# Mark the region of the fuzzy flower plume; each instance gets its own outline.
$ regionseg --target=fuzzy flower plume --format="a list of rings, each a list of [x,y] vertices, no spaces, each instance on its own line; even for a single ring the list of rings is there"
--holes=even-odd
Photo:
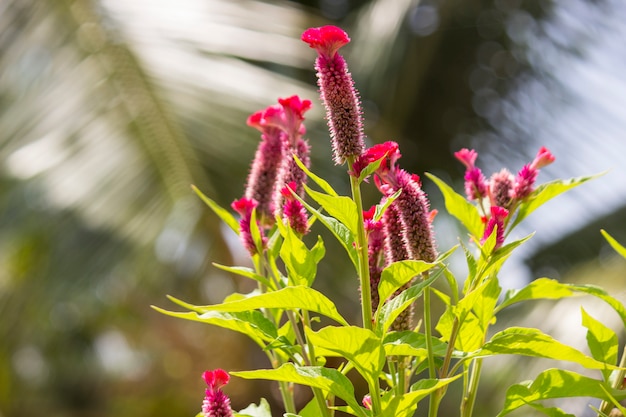
[[[244,196],[247,200],[255,200],[257,204],[257,212],[262,224],[271,225],[274,220],[274,214],[273,195],[279,167],[282,163],[285,134],[281,129],[268,121],[275,120],[281,117],[282,110],[281,106],[270,106],[264,110],[254,113],[247,120],[248,125],[257,129],[262,132],[262,139],[256,151],[250,172],[248,176]]]
[[[315,63],[320,91],[320,96],[325,107],[327,120],[330,131],[335,164],[343,164],[348,158],[360,156],[364,148],[362,114],[359,96],[344,58],[337,52],[341,47],[350,42],[348,35],[341,29],[335,26],[324,26],[307,29],[300,38],[319,53]]]
[[[466,170],[464,178],[465,180],[465,191],[468,199],[473,200],[481,199],[487,195],[487,182],[481,170],[474,165],[478,155],[476,151],[464,148],[454,154],[457,159],[466,166]]]
[[[493,206],[500,206],[508,209],[513,201],[512,196],[515,177],[506,169],[502,169],[502,170],[492,175],[489,181],[489,192],[491,204]]]
[[[552,163],[555,159],[552,153],[547,148],[541,147],[534,160],[530,163],[524,166],[518,173],[515,179],[514,187],[512,193],[513,199],[522,200],[530,195],[534,190],[534,185],[539,173],[539,169]]]
[[[494,249],[500,248],[504,242],[504,222],[509,213],[507,209],[497,206],[491,206],[491,215],[487,223],[484,234],[481,240],[481,244],[484,244],[494,231],[496,228],[496,243]]]
[[[372,313],[374,314],[379,304],[378,286],[381,278],[382,270],[385,265],[384,246],[385,235],[384,230],[384,226],[382,220],[375,220],[374,217],[376,207],[374,206],[369,210],[364,212],[365,228],[368,240],[368,255],[370,278],[370,291],[372,303]]]
[[[227,384],[230,378],[227,372],[221,369],[217,369],[212,371],[207,371],[203,373],[203,378],[208,386],[205,392],[205,396],[202,407],[202,411],[203,417],[233,417],[233,413],[230,404],[230,398],[224,394],[221,387]]]
[[[426,195],[421,188],[421,182],[419,177],[395,166],[400,153],[396,152],[380,166],[376,173],[375,182],[381,192],[386,198],[390,198],[399,192],[398,196],[387,208],[383,216],[383,222],[385,234],[385,251],[387,263],[409,259],[420,260],[432,262],[436,259],[437,253],[431,221],[433,217]],[[413,307],[399,315],[392,325],[392,330],[409,330],[411,326]],[[397,291],[395,296],[410,286],[411,281]]]
[[[296,191],[296,183],[292,181],[281,189],[281,193],[285,200],[282,212],[283,212],[283,217],[288,225],[298,234],[303,235],[309,232],[307,213],[306,210],[300,201],[295,198],[292,193]]]
[[[244,198],[235,201],[230,205],[234,210],[239,213],[241,217],[239,222],[240,228],[240,237],[244,246],[252,256],[257,254],[258,250],[253,237],[251,228],[252,222],[252,212],[258,207],[258,203],[253,199]],[[261,244],[264,249],[267,239],[263,234],[263,231],[257,220],[257,227],[261,236]]]

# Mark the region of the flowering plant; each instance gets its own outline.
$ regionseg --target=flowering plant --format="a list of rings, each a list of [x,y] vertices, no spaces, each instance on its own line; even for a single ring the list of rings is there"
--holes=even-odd
[[[255,268],[220,265],[216,267],[257,282],[257,289],[248,294],[233,294],[217,305],[197,306],[169,297],[186,312],[159,311],[172,316],[222,327],[248,335],[267,355],[273,368],[230,372],[233,377],[277,381],[287,417],[333,416],[337,411],[360,417],[410,417],[426,398],[429,416],[435,417],[450,385],[460,384],[463,392],[459,408],[461,417],[472,416],[484,360],[499,355],[519,355],[567,361],[598,372],[597,379],[556,367],[542,372],[532,381],[509,386],[499,417],[527,405],[550,416],[569,416],[559,408],[543,404],[543,400],[573,396],[594,397],[603,401],[596,413],[606,416],[614,408],[624,413],[618,402],[626,398],[626,391],[621,390],[626,368],[624,354],[618,362],[618,339],[615,332],[583,311],[582,325],[586,328],[591,357],[533,328],[513,327],[491,334],[490,326],[502,310],[520,302],[539,299],[556,299],[585,294],[599,298],[614,309],[626,325],[626,307],[596,286],[566,284],[547,278],[538,279],[521,289],[502,293],[498,273],[510,254],[532,236],[507,242],[510,232],[531,213],[552,198],[593,178],[558,180],[536,186],[539,170],[555,160],[545,147],[515,175],[504,169],[487,179],[476,165],[477,152],[463,148],[454,155],[466,167],[464,196],[435,176],[427,174],[444,196],[446,210],[466,228],[470,240],[441,253],[435,242],[432,223],[437,211],[431,210],[419,176],[400,168],[398,143],[387,142],[366,148],[359,97],[340,49],[351,40],[341,28],[329,26],[305,30],[301,39],[317,51],[316,68],[322,103],[325,107],[335,164],[347,164],[352,196],[339,195],[330,184],[311,171],[304,119],[312,103],[293,95],[249,117],[247,124],[261,131],[261,140],[247,181],[244,196],[231,204],[238,218],[197,190],[193,189],[240,238]],[[303,241],[315,222],[327,228],[343,247],[360,285],[361,323],[348,323],[332,300],[313,288],[318,266],[325,256],[325,244],[319,236],[311,246]],[[203,373],[208,386],[201,415],[207,417],[241,416],[266,417],[272,415],[266,400],[235,413],[221,388],[228,382],[230,374],[220,369]],[[447,267],[446,260],[454,250],[464,251],[468,274],[460,280]],[[382,193],[379,203],[364,211],[360,188],[368,182]],[[293,384],[310,386],[313,399],[303,407],[295,406]],[[345,374],[354,369],[369,389],[366,395],[357,399],[353,382]],[[431,314],[431,297],[435,296],[446,306],[439,318]],[[626,249],[605,233],[608,242],[625,257]],[[339,367],[326,366],[328,357],[344,358]],[[422,299],[423,311],[417,312],[414,306],[417,299]]]

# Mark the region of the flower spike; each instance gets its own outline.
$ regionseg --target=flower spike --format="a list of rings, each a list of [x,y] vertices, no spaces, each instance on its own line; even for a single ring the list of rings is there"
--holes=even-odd
[[[303,33],[302,40],[317,50],[318,56],[315,63],[322,102],[326,109],[326,116],[330,132],[335,164],[343,164],[346,160],[359,156],[363,151],[364,147],[362,114],[359,96],[354,86],[354,82],[348,70],[345,60],[337,51],[350,40],[347,34],[340,28],[333,26],[325,26],[317,28],[310,28]]]
[[[205,396],[202,407],[202,411],[203,417],[233,417],[233,413],[230,404],[230,399],[220,388],[229,382],[229,376],[227,372],[221,369],[217,369],[212,371],[207,371],[203,373],[203,378],[208,386],[205,392]]]

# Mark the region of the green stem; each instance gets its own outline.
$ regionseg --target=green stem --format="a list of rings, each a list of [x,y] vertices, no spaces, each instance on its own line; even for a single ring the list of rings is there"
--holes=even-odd
[[[432,329],[430,293],[430,286],[424,289],[424,326],[427,350],[428,358],[428,370],[430,379],[436,379],[436,372],[432,341]],[[430,396],[429,409],[429,417],[436,417],[438,413],[438,409],[440,398],[438,391],[434,391]]]
[[[461,417],[471,417],[472,415],[476,397],[478,384],[480,377],[483,362],[482,358],[479,358],[474,361],[471,372],[467,393],[462,402],[461,411]]]
[[[370,283],[370,276],[368,256],[368,244],[364,221],[362,199],[359,180],[350,174],[350,181],[353,200],[356,204],[357,218],[357,225],[356,248],[358,255],[359,276],[361,292],[361,303],[363,327],[369,330],[373,330],[372,315],[372,305]],[[380,383],[377,377],[370,386],[370,394],[372,401],[372,416],[379,416],[382,410],[380,400]],[[351,172],[354,164],[354,156],[348,162]]]
[[[626,374],[626,369],[624,369],[626,366],[626,346],[622,353],[619,365],[620,370],[618,370],[613,381],[611,385],[613,389],[622,389],[622,385]],[[600,408],[600,411],[605,414],[609,414],[614,406],[610,402],[606,401],[602,401]],[[597,415],[600,416],[600,414]]]
[[[362,200],[360,186],[357,178],[350,176],[351,187],[353,199],[356,205],[357,215],[358,216],[357,223],[356,250],[357,249],[359,264],[359,275],[361,291],[361,300],[363,327],[372,331],[373,326],[372,319],[372,309],[368,255],[368,250],[367,237],[365,231]],[[349,165],[352,166],[352,160]]]

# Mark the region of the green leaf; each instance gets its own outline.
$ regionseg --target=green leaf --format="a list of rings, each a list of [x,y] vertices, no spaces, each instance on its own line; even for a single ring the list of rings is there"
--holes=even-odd
[[[155,310],[170,316],[203,323],[209,324],[228,329],[245,334],[261,347],[265,347],[266,342],[270,342],[278,337],[276,326],[261,313],[257,311],[232,312],[228,313],[213,311],[201,314],[194,312],[172,312],[153,306],[151,307]]]
[[[591,176],[573,178],[566,180],[557,180],[542,184],[529,195],[525,201],[520,204],[515,220],[509,229],[511,230],[534,211],[551,199],[590,180],[597,178],[605,173],[601,173]]]
[[[283,225],[278,222],[280,232],[284,237],[284,241],[280,251],[280,256],[284,263],[288,273],[289,281],[290,285],[298,285],[311,286],[317,274],[317,266],[319,262],[323,257],[325,253],[325,249],[322,241],[319,236],[316,244],[310,251],[301,239],[292,229]]]
[[[436,265],[435,263],[428,263],[423,261],[413,260],[406,260],[402,261],[394,262],[383,269],[378,287],[379,299],[381,300],[386,300],[397,290],[414,278],[427,271]]]
[[[336,219],[346,226],[351,233],[357,234],[358,217],[356,203],[351,198],[344,196],[335,196],[318,192],[313,190],[305,185],[304,187],[308,195],[322,207],[328,214]]]
[[[316,349],[316,354],[324,356],[336,356],[343,357],[350,361],[367,382],[372,386],[382,370],[385,363],[385,357],[381,341],[372,331],[359,327],[351,326],[339,327],[327,326],[316,332],[315,332],[306,327],[305,331],[307,339]]]
[[[219,269],[241,276],[251,279],[260,283],[264,285],[269,288],[274,288],[273,284],[265,277],[256,273],[253,269],[246,267],[234,267],[213,263],[212,265]]]
[[[239,235],[239,223],[232,214],[220,206],[214,201],[202,193],[196,186],[192,185],[191,187],[194,192],[211,208],[216,215],[238,235]]]
[[[567,413],[559,408],[553,407],[545,407],[538,403],[529,403],[528,405],[537,410],[550,417],[575,417],[577,416]]]
[[[385,302],[381,302],[374,316],[376,329],[376,334],[383,334],[387,332],[389,328],[397,317],[420,296],[424,289],[433,283],[441,274],[441,269],[436,273],[430,275],[428,279],[421,281],[405,290],[397,296]]]
[[[546,299],[559,299],[584,294],[591,295],[601,299],[613,308],[619,315],[626,328],[626,309],[622,303],[608,294],[604,289],[591,285],[580,285],[561,283],[555,280],[545,278],[541,278],[532,282],[527,286],[519,290],[512,290],[508,291],[503,302],[495,309],[499,311],[506,307],[518,302],[527,300]]]
[[[295,197],[306,207],[308,211],[324,225],[335,237],[342,245],[348,254],[357,272],[358,272],[358,258],[354,243],[356,239],[354,234],[342,223],[333,217],[326,216],[324,215],[297,196]]]
[[[584,354],[576,349],[562,343],[537,329],[529,328],[511,327],[494,335],[481,349],[471,355],[473,357],[480,357],[504,354],[510,354],[544,358],[577,363],[589,369],[616,369],[616,366],[599,361]]]
[[[382,342],[387,356],[413,356],[425,359],[427,358],[427,347],[425,334],[411,331],[403,331],[401,332],[392,332],[387,334]],[[447,350],[447,345],[439,339],[432,337],[433,352],[435,356],[444,357]]]
[[[299,167],[305,172],[307,176],[313,180],[321,189],[329,195],[334,196],[338,195],[336,191],[332,187],[329,183],[320,177],[312,173],[299,159],[295,154],[294,156],[294,160]]]
[[[513,385],[507,390],[505,402],[503,409],[496,417],[502,417],[524,405],[547,399],[559,398],[582,397],[592,397],[610,401],[607,392],[617,399],[622,400],[626,398],[626,391],[617,390],[610,387],[601,381],[584,376],[574,372],[558,369],[548,369],[538,375],[534,381],[529,381]]]
[[[370,163],[363,169],[359,175],[358,182],[358,184],[360,184],[369,176],[377,170],[380,166],[382,162],[387,156],[388,155],[384,155],[384,156]]]
[[[376,204],[375,209],[374,220],[377,221],[381,220],[382,217],[387,208],[394,202],[401,193],[403,189],[398,189],[394,194],[387,198],[386,197],[382,203],[383,204]]]
[[[320,410],[319,404],[316,398],[312,398],[303,409],[298,412],[299,417],[318,417],[322,415],[322,410]]]
[[[261,398],[259,405],[253,403],[244,409],[233,415],[236,417],[272,417],[270,406],[265,398]]]
[[[458,219],[465,227],[472,236],[478,241],[483,236],[484,227],[478,209],[463,196],[457,193],[441,179],[430,173],[424,174],[433,181],[438,186],[444,197],[446,209],[448,213]]]
[[[257,294],[247,298],[235,301],[213,305],[201,306],[193,306],[195,311],[206,312],[210,311],[233,312],[240,312],[264,308],[269,309],[275,309],[296,310],[300,309],[315,312],[330,318],[341,324],[347,325],[346,321],[338,312],[335,305],[325,296],[319,292],[311,288],[303,286],[294,286],[267,293]],[[168,296],[174,302],[178,302],[174,297]]]
[[[326,392],[331,393],[342,399],[362,417],[368,417],[364,410],[356,401],[354,395],[354,389],[349,379],[338,371],[334,369],[314,366],[296,366],[291,363],[287,363],[276,369],[245,371],[230,372],[231,375],[246,379],[263,379],[277,381],[291,382],[320,389]]]
[[[502,246],[496,250],[492,253],[488,260],[487,267],[485,275],[494,275],[498,273],[503,264],[508,258],[512,254],[513,250],[520,246],[534,236],[534,233],[532,233],[527,236],[523,238]]]
[[[525,287],[521,289],[508,290],[501,304],[497,307],[496,311],[499,311],[513,304],[528,300],[549,299],[559,299],[578,295],[571,286],[549,278],[540,278],[533,281]]]
[[[601,232],[604,237],[614,250],[620,255],[624,258],[626,259],[626,248],[623,246],[604,230],[601,230]]]
[[[441,379],[423,379],[412,385],[409,392],[402,395],[403,396],[387,395],[383,396],[382,403],[383,411],[381,417],[410,417],[414,414],[419,402],[428,396],[433,392],[444,387],[459,378],[462,375],[460,374],[451,378]]]
[[[614,331],[607,327],[602,323],[587,314],[585,310],[581,308],[582,316],[582,325],[588,329],[586,337],[589,348],[594,359],[610,364],[616,364],[618,355],[618,338]],[[608,382],[611,372],[610,368],[602,369],[604,380]]]

